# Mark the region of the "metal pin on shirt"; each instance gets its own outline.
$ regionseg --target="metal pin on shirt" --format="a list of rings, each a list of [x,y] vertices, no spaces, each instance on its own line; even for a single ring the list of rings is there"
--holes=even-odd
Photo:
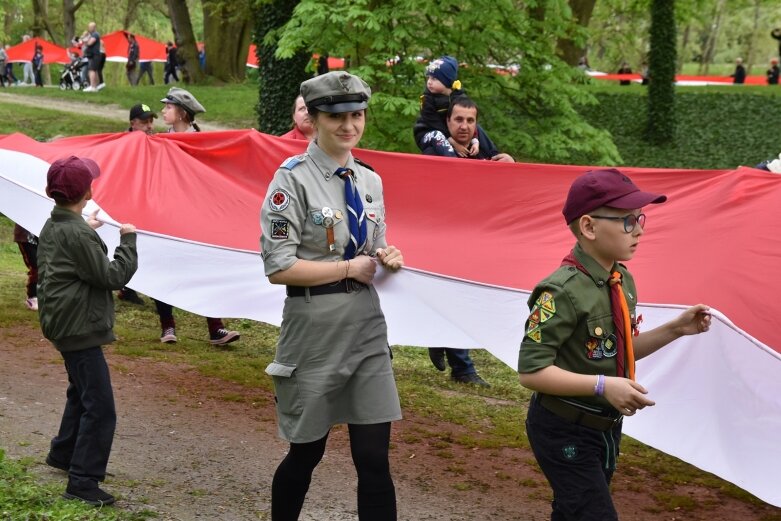
[[[334,220],[332,216],[332,212],[330,208],[324,208],[322,213],[324,214],[323,224],[326,229],[328,248],[332,253],[335,249],[335,242],[333,226],[334,226]],[[331,215],[326,216],[326,209]]]

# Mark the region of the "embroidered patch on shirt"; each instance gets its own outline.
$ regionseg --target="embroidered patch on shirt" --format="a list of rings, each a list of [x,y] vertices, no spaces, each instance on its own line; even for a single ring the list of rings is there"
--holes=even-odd
[[[271,219],[271,239],[288,239],[289,235],[289,221],[284,219]]]
[[[556,312],[555,301],[553,295],[548,292],[544,292],[537,298],[536,304],[541,308],[553,314],[557,313]]]
[[[526,336],[533,341],[537,343],[541,343],[542,338],[542,334],[538,324],[534,324],[530,323],[526,333]]]
[[[289,206],[290,202],[290,197],[289,193],[282,189],[277,189],[269,196],[269,204],[271,209],[275,212],[280,212],[284,210]]]
[[[600,339],[594,338],[589,338],[586,343],[587,353],[587,357],[592,360],[602,359],[604,356],[602,348]]]

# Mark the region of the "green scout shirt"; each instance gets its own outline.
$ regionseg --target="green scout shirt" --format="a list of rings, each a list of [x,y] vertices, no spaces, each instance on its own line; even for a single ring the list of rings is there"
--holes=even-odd
[[[577,244],[574,249],[575,258],[584,266],[590,275],[584,273],[574,266],[562,266],[537,285],[529,299],[530,315],[525,327],[525,334],[521,344],[518,365],[518,373],[531,373],[552,365],[571,372],[582,374],[616,376],[616,361],[615,328],[612,317],[610,300],[609,273]],[[634,327],[637,296],[633,278],[624,265],[616,263],[612,271],[618,270],[622,275],[622,285]],[[602,397],[582,396],[573,399],[582,403],[604,407],[610,404]]]
[[[344,249],[350,239],[345,196],[345,181],[333,174],[340,166],[318,146],[316,142],[310,142],[306,153],[286,160],[278,170],[269,186],[261,211],[261,244],[266,276],[288,269],[299,259],[321,261],[343,261]],[[370,253],[387,246],[385,236],[386,229],[382,182],[378,174],[350,156],[345,167],[353,170],[357,188],[363,203],[367,226],[367,241],[363,251]],[[333,215],[333,227],[334,249],[330,251],[324,210]]]

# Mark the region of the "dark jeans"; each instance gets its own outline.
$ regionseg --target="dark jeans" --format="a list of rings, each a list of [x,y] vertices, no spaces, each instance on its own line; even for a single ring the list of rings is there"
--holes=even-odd
[[[536,459],[553,490],[551,521],[617,521],[618,517],[610,493],[609,486],[616,466],[621,436],[621,423],[605,432],[574,424],[539,405],[536,393],[530,403],[526,424],[528,438]]]
[[[153,75],[152,64],[151,62],[140,62],[140,72],[136,83],[138,84],[145,74],[149,76],[150,86],[155,84]]]
[[[164,79],[164,84],[168,84],[170,80],[171,75],[175,81],[179,83],[179,77],[178,79],[177,71],[175,66],[170,67],[166,66],[165,70]]]
[[[62,353],[68,375],[67,399],[58,435],[51,441],[50,458],[69,466],[69,483],[78,488],[93,488],[105,478],[106,469],[112,445],[116,423],[116,413],[109,371],[101,346],[78,351]]]
[[[430,348],[430,351],[444,351],[449,365],[451,368],[451,377],[458,377],[477,373],[474,364],[469,355],[469,350],[465,349],[443,348]]]

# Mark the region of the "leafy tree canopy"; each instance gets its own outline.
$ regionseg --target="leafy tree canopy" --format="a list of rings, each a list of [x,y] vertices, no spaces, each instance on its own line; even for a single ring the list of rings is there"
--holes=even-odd
[[[481,108],[480,121],[500,148],[518,158],[550,162],[566,162],[574,152],[596,164],[611,164],[621,160],[607,132],[595,129],[584,121],[575,110],[575,105],[593,103],[593,96],[576,85],[582,78],[581,73],[564,64],[554,53],[556,39],[574,31],[567,2],[559,0],[517,2],[513,0],[444,0],[436,3],[411,0],[302,0],[290,20],[280,31],[267,35],[269,41],[278,39],[277,57],[285,58],[302,49],[348,58],[351,71],[368,81],[373,89],[369,130],[363,145],[388,150],[416,151],[412,136],[412,126],[419,110],[419,97],[424,87],[425,62],[445,54],[456,56],[460,63],[459,77],[465,89]]]

